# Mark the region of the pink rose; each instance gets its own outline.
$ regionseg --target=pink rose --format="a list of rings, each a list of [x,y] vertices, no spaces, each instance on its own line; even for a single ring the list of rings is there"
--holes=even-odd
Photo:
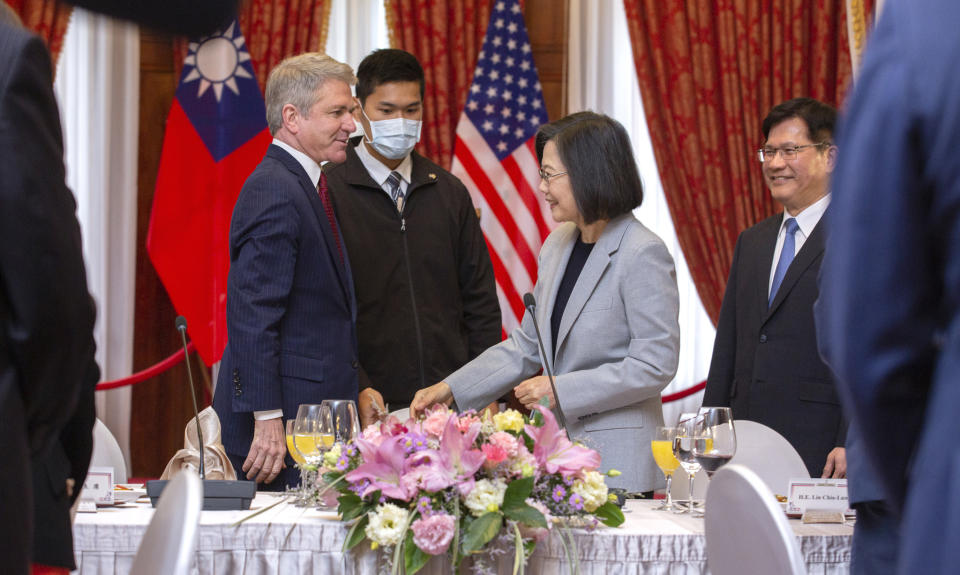
[[[454,517],[448,514],[439,513],[426,517],[421,517],[412,523],[411,528],[414,534],[413,541],[416,546],[426,553],[432,555],[440,555],[446,551],[453,537],[456,527]]]
[[[481,446],[481,449],[485,457],[484,466],[488,469],[494,467],[508,458],[508,452],[500,446],[488,443]]]
[[[516,437],[504,431],[499,431],[494,433],[488,438],[488,442],[504,450],[509,458],[516,457],[518,453],[518,441]]]
[[[442,436],[445,427],[448,420],[451,416],[451,413],[445,408],[441,407],[429,413],[429,414],[422,424],[422,428],[425,432],[438,438]]]

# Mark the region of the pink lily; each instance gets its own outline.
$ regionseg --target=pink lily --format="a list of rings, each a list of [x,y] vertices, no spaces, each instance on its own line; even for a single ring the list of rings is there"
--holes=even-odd
[[[525,426],[525,433],[534,440],[534,450],[533,454],[539,466],[549,473],[560,473],[566,477],[580,472],[585,469],[596,469],[600,464],[600,456],[596,451],[583,446],[572,443],[567,437],[565,432],[560,429],[552,412],[544,407],[539,405],[535,406],[541,413],[544,420],[543,426],[537,427],[529,424]]]
[[[409,490],[416,485],[429,492],[435,492],[456,484],[462,493],[472,491],[474,474],[482,466],[485,459],[483,452],[473,448],[474,441],[479,431],[480,425],[471,426],[466,434],[461,434],[458,428],[457,415],[451,415],[445,426],[438,450],[425,450],[418,452],[410,458],[410,466],[404,481]]]
[[[364,496],[380,489],[384,496],[405,501],[409,500],[411,494],[401,480],[404,471],[406,455],[402,442],[406,439],[402,436],[395,436],[384,439],[379,445],[360,439],[356,441],[357,446],[363,456],[365,462],[346,475],[347,481],[354,484],[366,478],[370,483],[360,495]]]

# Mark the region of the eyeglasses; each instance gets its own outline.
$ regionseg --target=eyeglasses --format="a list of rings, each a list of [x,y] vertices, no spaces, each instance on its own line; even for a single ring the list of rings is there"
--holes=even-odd
[[[568,173],[567,171],[550,174],[545,172],[542,168],[538,170],[541,178],[549,185],[551,179],[564,175]]]
[[[829,146],[831,142],[820,142],[818,143],[781,148],[776,148],[768,147],[762,148],[757,151],[758,159],[761,163],[774,160],[778,154],[781,154],[784,160],[794,160],[797,158],[799,151],[807,148]]]

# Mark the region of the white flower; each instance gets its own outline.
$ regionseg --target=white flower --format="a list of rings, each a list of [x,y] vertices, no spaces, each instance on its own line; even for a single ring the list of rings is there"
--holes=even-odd
[[[501,478],[497,478],[493,480],[483,479],[476,482],[473,489],[466,498],[464,503],[474,516],[478,517],[487,512],[498,511],[503,502],[504,494],[507,486],[505,481]]]
[[[576,480],[572,488],[573,492],[580,495],[583,499],[584,509],[588,512],[592,513],[599,507],[607,502],[608,490],[602,474],[596,471],[586,471],[583,478]]]
[[[364,533],[370,540],[379,545],[392,546],[399,544],[401,540],[408,516],[408,511],[388,502],[378,506],[376,511],[368,513],[369,521]]]

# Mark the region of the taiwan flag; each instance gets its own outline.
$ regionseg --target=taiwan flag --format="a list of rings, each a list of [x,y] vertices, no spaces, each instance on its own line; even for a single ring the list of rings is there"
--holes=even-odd
[[[264,103],[238,23],[234,22],[226,29],[190,43],[181,78],[168,118],[147,239],[149,256],[177,311],[188,320],[189,333],[202,359],[209,365],[220,359],[227,340],[225,315],[229,258],[229,228],[233,207],[244,182],[262,158],[272,139],[266,124]]]

